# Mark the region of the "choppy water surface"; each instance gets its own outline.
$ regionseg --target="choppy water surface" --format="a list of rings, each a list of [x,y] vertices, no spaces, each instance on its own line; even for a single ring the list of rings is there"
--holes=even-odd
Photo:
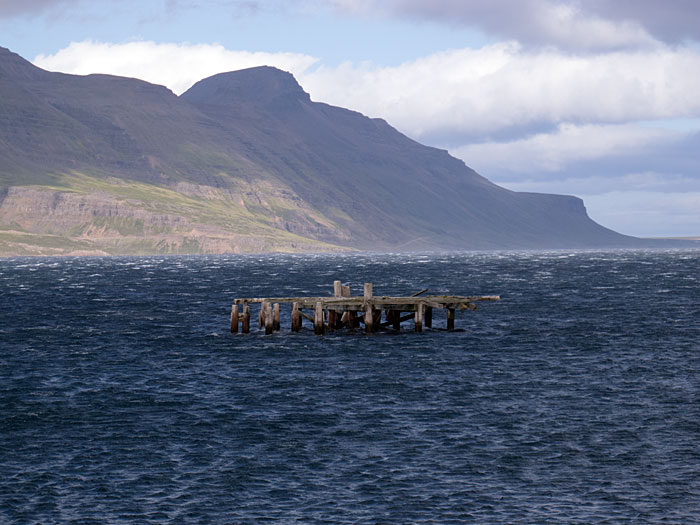
[[[696,521],[700,515],[700,251],[664,252],[480,253],[440,255],[262,256],[19,259],[0,260],[0,523],[108,522],[253,522],[263,518],[309,522],[491,522]],[[302,334],[289,334],[288,311],[283,311],[283,332],[271,336],[227,334],[230,305],[235,296],[328,295],[336,278],[351,283],[358,294],[364,281],[372,281],[377,295],[407,295],[423,288],[456,294],[500,294],[503,300],[457,316],[457,332],[446,332],[444,316],[436,311],[433,331],[316,337],[307,324]]]

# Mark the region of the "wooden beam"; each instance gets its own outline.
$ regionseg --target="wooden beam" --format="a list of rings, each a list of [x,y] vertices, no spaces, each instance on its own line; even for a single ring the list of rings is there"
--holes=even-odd
[[[432,328],[432,322],[433,308],[429,306],[425,306],[425,314],[424,318],[425,322],[425,326],[428,328]]]
[[[418,300],[444,304],[454,304],[459,305],[472,302],[483,301],[496,301],[500,300],[500,296],[446,296],[448,295],[436,296],[432,295],[419,298],[415,297],[401,297],[373,296],[374,301],[380,301],[384,304],[389,304],[390,301],[397,301],[397,304]],[[343,296],[342,298],[328,297],[290,297],[268,298],[243,298],[235,299],[235,304],[270,302],[287,303],[298,302],[306,304],[315,304],[318,300],[328,304],[358,301],[362,302],[363,298],[357,297]],[[342,287],[345,289],[349,287]]]

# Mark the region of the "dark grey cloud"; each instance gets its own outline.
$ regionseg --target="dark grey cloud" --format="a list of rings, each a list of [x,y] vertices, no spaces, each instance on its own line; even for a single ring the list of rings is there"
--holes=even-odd
[[[32,14],[46,11],[57,8],[62,8],[67,6],[80,4],[81,0],[0,0],[0,17],[10,17],[27,14]]]
[[[373,10],[422,19],[430,19],[453,24],[472,27],[501,38],[511,38],[527,44],[550,45],[572,49],[596,49],[627,48],[651,43],[655,39],[671,43],[677,43],[687,39],[700,40],[700,2],[693,0],[521,0],[515,2],[511,0],[445,0],[438,2],[419,0],[329,0],[332,4],[345,8],[361,9],[369,4]]]
[[[585,4],[586,9],[591,12],[615,21],[633,20],[638,22],[657,38],[668,42],[675,43],[687,39],[700,40],[700,3],[696,0],[587,0]]]

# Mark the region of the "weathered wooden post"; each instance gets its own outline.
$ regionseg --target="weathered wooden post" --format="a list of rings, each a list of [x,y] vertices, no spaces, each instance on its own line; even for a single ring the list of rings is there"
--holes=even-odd
[[[316,335],[324,335],[324,316],[322,304],[320,301],[316,303],[314,313],[314,331]]]
[[[332,309],[328,309],[328,328],[333,330],[337,328],[338,322],[338,318],[336,310]],[[342,297],[342,285],[341,281],[337,280],[334,283],[334,291],[333,296],[337,298]]]
[[[423,303],[416,304],[415,319],[415,332],[422,332],[424,305]]]
[[[454,330],[455,324],[455,309],[453,308],[448,308],[447,311],[447,330]]]
[[[299,309],[299,303],[295,301],[292,305],[292,315],[291,328],[293,332],[299,332],[301,328],[302,323],[301,316]]]
[[[266,308],[267,302],[262,300],[259,312],[259,329],[263,329],[265,326],[265,320]]]
[[[372,301],[373,286],[372,283],[364,283],[364,303],[365,317],[364,315],[365,327],[366,333],[372,333],[374,330],[374,315]]]
[[[273,334],[274,324],[272,306],[270,303],[265,303],[265,331],[266,335]]]
[[[238,331],[239,317],[238,311],[238,307],[237,303],[232,305],[231,316],[231,328],[230,326],[231,333],[237,333]]]
[[[433,308],[426,305],[425,310],[425,314],[424,318],[425,326],[428,328],[432,328],[432,320]]]
[[[244,303],[243,309],[242,328],[242,333],[246,334],[250,333],[250,308],[248,303]]]
[[[353,316],[352,321],[350,315],[352,313],[348,310],[346,310],[341,317],[339,324],[341,328],[345,322],[347,325],[350,332],[354,329],[354,323],[355,321]],[[351,292],[350,291],[350,286],[341,286],[341,297],[350,297]]]
[[[276,331],[280,331],[280,307],[279,303],[274,303],[273,308],[273,330]]]
[[[400,331],[401,321],[401,312],[398,310],[393,310],[391,311],[392,315],[392,319],[393,329],[397,331]]]

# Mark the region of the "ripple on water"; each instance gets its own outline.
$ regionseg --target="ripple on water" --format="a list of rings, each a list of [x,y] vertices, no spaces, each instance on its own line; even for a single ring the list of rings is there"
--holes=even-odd
[[[4,260],[0,274],[0,392],[0,522],[251,522],[264,519],[345,522],[501,522],[694,521],[700,512],[700,402],[699,262],[698,252],[505,252],[413,255],[389,254],[36,259]],[[445,332],[445,320],[436,312],[434,331],[398,334],[313,336],[308,324],[302,334],[232,336],[226,332],[228,310],[234,297],[329,293],[333,279],[351,280],[356,294],[365,280],[375,282],[375,293],[409,294],[428,286],[433,292],[501,294],[504,300],[458,316],[459,332]]]

